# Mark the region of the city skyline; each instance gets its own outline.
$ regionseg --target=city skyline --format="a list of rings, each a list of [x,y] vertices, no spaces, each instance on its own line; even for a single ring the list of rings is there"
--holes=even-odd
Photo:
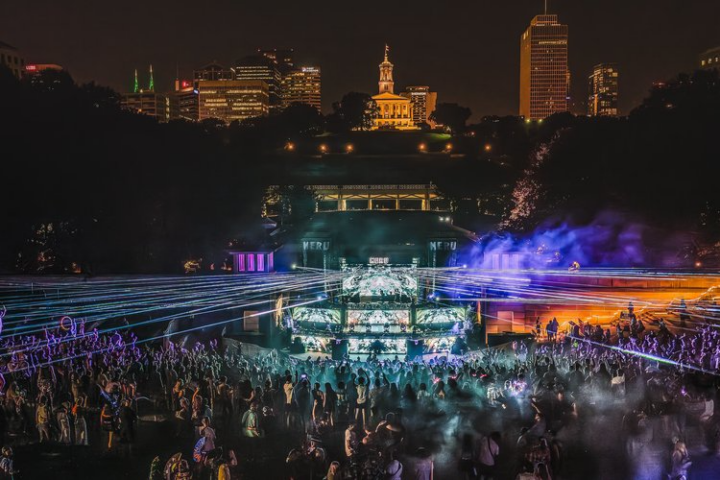
[[[417,8],[391,31],[363,19],[382,9],[388,16],[407,12],[403,7],[372,2],[341,7],[324,1],[311,13],[294,4],[281,5],[287,15],[272,15],[268,7],[260,5],[250,12],[238,5],[215,1],[195,11],[193,35],[182,35],[186,9],[192,7],[181,2],[158,2],[149,8],[156,13],[167,15],[167,26],[156,27],[148,14],[134,22],[135,28],[129,30],[123,16],[109,15],[106,7],[82,1],[69,8],[41,0],[30,5],[8,5],[0,23],[2,40],[19,48],[29,63],[55,63],[65,66],[79,82],[93,81],[122,91],[128,89],[134,69],[153,63],[158,89],[172,90],[177,65],[183,78],[189,78],[192,71],[214,60],[226,65],[261,48],[292,48],[299,53],[296,65],[317,65],[323,69],[323,113],[347,91],[373,92],[377,79],[371,65],[377,65],[377,50],[387,43],[393,45],[393,62],[403,68],[403,78],[396,91],[415,84],[429,84],[443,95],[443,101],[460,103],[471,108],[475,119],[487,114],[510,115],[518,112],[519,68],[518,38],[534,16],[543,12],[543,1],[522,0],[511,5],[467,5],[462,10],[428,3],[427,8]],[[560,0],[550,3],[549,11],[570,27],[570,57],[572,112],[584,112],[588,86],[584,80],[598,62],[615,62],[623,73],[623,94],[620,101],[620,113],[625,114],[645,96],[652,83],[696,68],[698,54],[720,44],[720,36],[713,20],[720,15],[720,5],[707,2],[680,5],[669,0],[636,2],[630,6],[619,0],[609,0],[600,4],[580,5]],[[429,22],[427,36],[408,35],[424,17]],[[248,20],[241,31],[231,27],[235,17],[241,14]],[[611,27],[596,18],[612,18]],[[222,17],[212,12],[223,11]]]

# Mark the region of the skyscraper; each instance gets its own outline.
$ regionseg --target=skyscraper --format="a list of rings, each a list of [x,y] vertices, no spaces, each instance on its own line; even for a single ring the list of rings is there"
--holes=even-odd
[[[294,49],[258,49],[258,54],[263,56],[274,62],[281,74],[285,74],[294,68]]]
[[[15,77],[21,78],[25,68],[25,61],[18,49],[10,45],[0,41],[0,65],[8,67]]]
[[[549,14],[535,16],[521,38],[520,97],[520,114],[528,119],[541,119],[558,112],[568,111],[569,74],[568,63],[568,26],[559,23],[557,15]]]
[[[264,55],[258,55],[247,56],[237,61],[234,70],[236,80],[245,81],[264,81],[268,87],[270,107],[271,110],[277,110],[282,108],[282,95],[281,74],[276,61]]]
[[[593,68],[593,72],[589,78],[588,116],[618,116],[618,71],[615,63],[603,63],[597,65]]]
[[[430,121],[429,117],[435,109],[437,104],[437,93],[430,91],[430,86],[408,86],[405,91],[401,95],[411,100],[411,110],[412,120],[415,125],[419,126],[423,124],[427,124],[434,128],[434,122]]]
[[[175,86],[174,91],[170,94],[171,104],[171,119],[181,119],[191,121],[197,121],[199,118],[199,92],[193,82],[188,80],[181,80],[178,78],[175,82]]]
[[[295,103],[301,103],[310,105],[321,111],[321,71],[319,67],[302,67],[288,71],[282,79],[283,108]]]
[[[235,76],[235,72],[231,69],[227,69],[217,63],[213,62],[199,69],[194,71],[193,76],[195,82],[202,81],[234,80]]]
[[[715,47],[704,52],[699,55],[699,68],[707,70],[716,69],[720,69],[720,47]]]

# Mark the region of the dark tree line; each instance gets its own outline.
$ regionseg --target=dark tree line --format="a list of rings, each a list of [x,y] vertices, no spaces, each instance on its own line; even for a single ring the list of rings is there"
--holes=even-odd
[[[515,187],[512,209],[508,212],[506,225],[512,230],[529,231],[550,219],[586,223],[605,210],[615,210],[669,235],[682,232],[691,237],[697,251],[690,254],[717,262],[717,245],[720,240],[720,191],[717,187],[720,170],[720,82],[717,71],[699,71],[692,75],[682,75],[667,83],[653,88],[648,97],[626,118],[592,118],[563,115],[552,117],[540,128],[546,131],[534,142],[526,159],[516,165],[521,172]]]
[[[222,249],[240,234],[240,227],[259,216],[262,196],[257,157],[262,136],[254,137],[206,122],[197,124],[182,122],[159,124],[150,118],[120,110],[117,95],[110,90],[93,85],[76,85],[66,73],[47,72],[33,82],[17,81],[5,72],[0,72],[0,145],[3,170],[2,234],[0,238],[0,270],[32,273],[81,271],[86,273],[147,272],[179,272],[185,259],[200,258],[222,262]]]

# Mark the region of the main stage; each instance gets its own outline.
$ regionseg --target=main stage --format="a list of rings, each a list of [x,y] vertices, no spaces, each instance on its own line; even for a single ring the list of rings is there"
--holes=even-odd
[[[436,354],[467,349],[466,337],[472,333],[473,327],[470,310],[467,306],[435,301],[430,286],[423,283],[417,269],[411,265],[357,265],[343,267],[342,287],[337,295],[329,295],[323,303],[293,308],[290,312],[288,320],[292,333],[294,350],[332,354],[334,358],[341,358],[346,355],[374,354],[393,354],[415,356],[427,354]]]

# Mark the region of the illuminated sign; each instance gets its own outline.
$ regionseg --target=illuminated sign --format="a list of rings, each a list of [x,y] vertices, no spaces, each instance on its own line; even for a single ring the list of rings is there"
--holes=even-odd
[[[303,250],[308,251],[325,251],[329,250],[330,246],[330,241],[303,241]]]
[[[431,241],[429,244],[431,251],[455,251],[457,247],[457,242],[453,240],[443,240],[439,241]]]

